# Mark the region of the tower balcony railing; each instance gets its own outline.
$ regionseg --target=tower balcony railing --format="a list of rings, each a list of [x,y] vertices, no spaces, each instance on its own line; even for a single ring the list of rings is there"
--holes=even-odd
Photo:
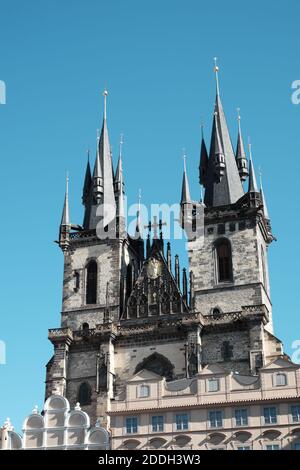
[[[94,238],[96,235],[96,230],[94,229],[90,230],[82,230],[74,232],[70,232],[70,240],[77,240],[89,238]]]
[[[263,303],[259,305],[254,305],[242,306],[240,311],[225,312],[217,311],[206,315],[202,315],[201,319],[204,325],[213,325],[218,324],[231,323],[239,321],[246,321],[251,315],[251,319],[256,316],[262,318],[265,324],[269,321],[269,312],[267,308]]]

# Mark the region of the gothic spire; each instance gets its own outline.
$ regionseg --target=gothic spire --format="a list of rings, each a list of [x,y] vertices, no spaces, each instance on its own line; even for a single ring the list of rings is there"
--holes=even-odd
[[[138,208],[136,216],[136,221],[135,234],[135,238],[137,239],[141,239],[142,237],[142,232],[141,213],[141,189],[139,190],[138,199]]]
[[[70,226],[70,222],[69,205],[68,192],[69,178],[67,173],[66,180],[66,187],[64,203],[62,214],[61,222],[61,226],[67,227],[65,226]]]
[[[112,224],[115,219],[116,204],[114,188],[114,180],[112,160],[107,125],[107,98],[108,92],[105,90],[103,94],[104,98],[104,108],[102,128],[100,136],[97,137],[97,148],[96,157],[92,179],[92,196],[89,205],[86,210],[86,220],[84,226],[88,229],[93,229],[97,227],[101,217],[103,217],[103,226],[112,228]],[[99,205],[103,205],[103,214],[98,210]]]
[[[123,140],[121,135],[120,139],[120,143],[119,158],[115,178],[115,188],[117,200],[118,201],[117,206],[117,217],[118,231],[119,235],[124,235],[125,229],[125,221],[124,198],[124,183],[123,178],[122,155],[122,150]]]
[[[119,150],[119,155],[117,167],[115,175],[115,189],[116,193],[124,192],[124,185],[123,174],[122,157],[123,137],[122,133],[120,137]]]
[[[258,187],[256,179],[252,156],[252,146],[250,142],[249,143],[248,145],[249,149],[249,182],[248,191],[249,193],[252,192],[258,193]]]
[[[89,156],[89,149],[87,152],[87,163],[83,189],[82,202],[85,207],[87,205],[89,201],[91,188],[92,180],[90,165]]]
[[[261,197],[263,205],[263,210],[265,218],[265,219],[270,220],[270,218],[268,210],[264,193],[262,181],[262,176],[260,171],[260,189]]]
[[[67,250],[69,246],[70,234],[71,227],[69,209],[68,188],[68,184],[69,180],[68,175],[67,173],[66,180],[66,189],[65,194],[64,203],[61,220],[59,232],[59,245],[63,251]]]
[[[103,94],[104,98],[104,113],[102,129],[100,137],[99,146],[99,156],[102,169],[103,183],[103,203],[111,206],[115,208],[115,202],[113,182],[113,168],[110,147],[108,131],[107,126],[107,97],[108,93],[106,89]]]
[[[205,187],[206,180],[206,176],[208,161],[208,155],[206,146],[204,138],[203,125],[201,125],[201,136],[202,134],[201,143],[200,157],[199,170],[199,183]]]
[[[216,95],[213,124],[210,151],[206,179],[205,196],[204,201],[206,206],[213,207],[232,204],[242,197],[244,193],[239,174],[235,158],[224,112],[220,97],[219,76],[219,67],[215,64],[216,84]],[[222,150],[224,157],[224,162],[221,154],[216,153]],[[222,167],[225,173],[222,176]],[[225,163],[225,169],[221,164]]]
[[[239,108],[237,109],[238,113],[238,135],[236,151],[236,161],[241,181],[245,181],[248,175],[247,160],[244,147],[241,128],[241,121],[240,110]]]
[[[182,184],[181,203],[182,204],[184,204],[188,202],[191,202],[191,197],[190,192],[189,185],[186,168],[186,156],[184,153],[183,157],[184,161],[184,168]]]

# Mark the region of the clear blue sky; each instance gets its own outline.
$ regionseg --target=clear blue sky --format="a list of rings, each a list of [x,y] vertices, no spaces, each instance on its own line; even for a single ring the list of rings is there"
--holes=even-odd
[[[124,164],[126,189],[130,202],[135,202],[138,188],[143,188],[143,202],[178,202],[180,195],[182,171],[182,146],[187,150],[190,181],[194,198],[199,197],[197,166],[198,162],[201,118],[207,123],[205,134],[209,137],[214,99],[213,56],[219,57],[222,100],[235,143],[236,137],[236,108],[240,105],[245,138],[251,135],[256,166],[263,169],[265,191],[277,241],[270,249],[270,270],[276,334],[284,340],[286,352],[292,353],[291,342],[300,337],[298,296],[299,280],[299,250],[295,247],[299,229],[299,141],[300,107],[291,103],[291,82],[300,78],[299,55],[299,1],[222,1],[206,2],[199,0],[128,0],[124,1],[82,0],[23,1],[0,0],[0,77],[7,85],[7,105],[0,105],[0,191],[1,203],[0,338],[7,344],[7,366],[0,365],[0,422],[10,416],[17,429],[21,429],[22,420],[35,404],[43,405],[45,366],[53,351],[47,339],[47,329],[60,325],[62,254],[53,242],[57,236],[63,198],[65,171],[70,170],[72,222],[82,223],[81,191],[88,146],[94,156],[96,127],[100,127],[102,116],[102,91],[105,85],[109,91],[108,111],[109,129],[115,157],[120,133],[124,132]],[[176,242],[176,250],[183,254],[184,242]]]

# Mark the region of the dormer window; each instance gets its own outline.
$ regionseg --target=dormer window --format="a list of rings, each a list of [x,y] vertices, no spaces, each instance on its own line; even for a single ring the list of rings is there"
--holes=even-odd
[[[275,386],[286,386],[287,384],[287,378],[286,374],[282,373],[279,373],[275,374]]]
[[[139,395],[138,393],[139,398],[145,398],[149,397],[150,393],[150,387],[147,385],[141,385],[139,388]]]
[[[208,379],[208,388],[207,386],[208,392],[215,392],[219,391],[219,379],[215,378],[211,378],[213,379]]]

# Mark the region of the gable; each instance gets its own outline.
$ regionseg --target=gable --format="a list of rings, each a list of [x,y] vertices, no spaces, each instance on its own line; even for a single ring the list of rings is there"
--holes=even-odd
[[[164,378],[163,377],[151,371],[144,369],[142,369],[133,376],[128,382],[148,381],[158,380],[162,380]]]
[[[227,372],[223,368],[216,364],[210,364],[206,366],[200,371],[198,375],[214,375],[218,374],[227,375]]]
[[[175,280],[174,276],[170,270],[163,254],[163,241],[155,238],[150,252],[144,263],[140,273],[134,285],[127,302],[126,311],[126,319],[143,318],[182,313],[188,313],[186,301],[183,297]]]
[[[262,371],[265,370],[269,370],[285,368],[299,368],[300,366],[286,359],[282,358],[278,358],[276,359],[265,366],[261,369]]]

